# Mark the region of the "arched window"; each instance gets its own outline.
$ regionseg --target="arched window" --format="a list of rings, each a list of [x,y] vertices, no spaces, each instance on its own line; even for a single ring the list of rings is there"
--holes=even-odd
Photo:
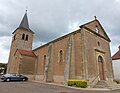
[[[102,57],[100,56],[98,56],[98,62],[102,62]]]
[[[16,38],[16,33],[13,38],[14,41]]]
[[[95,30],[98,34],[99,33],[98,26],[96,26]]]
[[[46,55],[44,55],[44,65],[46,61]]]
[[[59,53],[60,57],[60,63],[63,63],[63,51],[61,49]]]
[[[28,41],[28,35],[26,35],[26,39],[24,40]]]
[[[25,34],[22,34],[22,40],[26,39],[25,38]]]
[[[97,42],[98,46],[100,46],[100,42],[99,41]]]
[[[44,55],[44,61],[43,66],[44,64],[43,68],[43,72],[45,69],[46,59],[46,55]]]

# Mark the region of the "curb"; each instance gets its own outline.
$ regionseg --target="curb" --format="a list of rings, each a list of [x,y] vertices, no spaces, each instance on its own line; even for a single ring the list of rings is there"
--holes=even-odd
[[[44,84],[54,85],[66,88],[74,89],[81,90],[89,90],[102,91],[110,91],[114,89],[104,88],[79,88],[75,87],[67,86],[61,84],[51,83],[47,83],[39,81],[33,80],[29,80],[30,82],[34,82]]]

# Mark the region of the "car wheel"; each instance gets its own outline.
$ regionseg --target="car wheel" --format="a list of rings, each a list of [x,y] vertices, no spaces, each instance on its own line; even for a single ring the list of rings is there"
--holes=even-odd
[[[25,81],[27,79],[24,78],[21,80]]]
[[[5,80],[8,82],[11,80],[8,78]]]

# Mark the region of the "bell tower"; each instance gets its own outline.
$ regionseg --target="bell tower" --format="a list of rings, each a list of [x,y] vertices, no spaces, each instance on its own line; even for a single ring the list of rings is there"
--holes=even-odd
[[[14,59],[15,56],[14,55],[17,49],[30,50],[32,50],[32,45],[34,32],[29,28],[28,18],[27,15],[27,11],[26,11],[21,22],[19,26],[12,34],[13,34],[11,46],[10,51],[8,63],[7,73],[12,73],[12,66]]]

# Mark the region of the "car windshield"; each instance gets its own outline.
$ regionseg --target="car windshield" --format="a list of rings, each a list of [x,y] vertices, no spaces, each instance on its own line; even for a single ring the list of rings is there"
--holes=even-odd
[[[11,76],[11,74],[6,74],[3,76]]]

